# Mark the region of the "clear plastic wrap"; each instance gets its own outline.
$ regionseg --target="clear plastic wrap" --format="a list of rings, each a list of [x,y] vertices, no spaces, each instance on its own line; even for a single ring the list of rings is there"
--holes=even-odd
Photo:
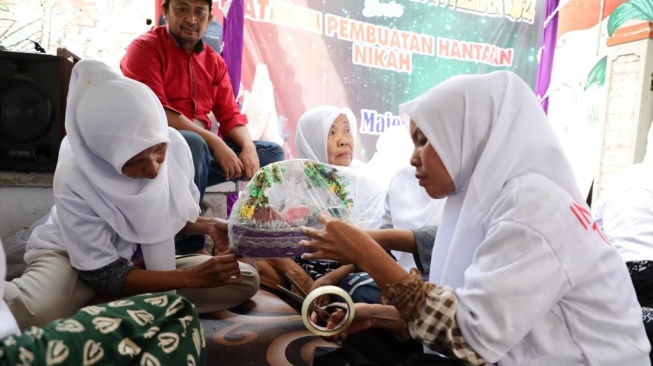
[[[348,169],[325,164],[310,160],[286,160],[266,166],[258,171],[241,193],[233,208],[229,221],[229,237],[231,246],[240,256],[258,258],[281,257],[293,257],[301,255],[306,250],[298,243],[305,238],[298,229],[302,226],[323,227],[317,220],[317,215],[325,210],[332,216],[366,227],[370,221],[375,221],[383,202],[382,195],[374,198],[374,206],[371,214],[358,210],[363,214],[357,215],[354,209],[354,202],[361,203],[367,200],[363,197],[356,197],[357,185],[373,183],[358,176]]]

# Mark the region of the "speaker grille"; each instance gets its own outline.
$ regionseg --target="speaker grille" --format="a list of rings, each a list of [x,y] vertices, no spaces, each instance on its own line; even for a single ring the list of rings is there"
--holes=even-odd
[[[60,143],[65,133],[65,112],[67,91],[74,60],[69,56],[19,52],[1,51],[0,56],[0,170],[20,170],[51,171],[55,170]]]
[[[53,121],[54,113],[53,103],[42,88],[29,80],[15,79],[7,80],[0,84],[0,128],[2,139],[7,142],[18,143],[29,142],[39,138],[50,128]]]

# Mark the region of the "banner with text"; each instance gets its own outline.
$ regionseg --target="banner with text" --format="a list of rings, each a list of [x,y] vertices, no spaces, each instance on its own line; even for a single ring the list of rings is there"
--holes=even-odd
[[[377,138],[390,127],[402,123],[397,115],[398,105],[419,95],[445,79],[458,74],[485,73],[501,69],[513,70],[535,88],[545,0],[347,0],[244,0],[245,28],[241,94],[239,100],[250,121],[253,137],[272,140],[283,143],[289,156],[294,157],[294,136],[296,123],[304,111],[316,105],[327,104],[351,108],[358,119],[358,143],[356,156],[367,161],[375,153]],[[214,1],[215,20],[222,21],[222,11],[229,1]]]

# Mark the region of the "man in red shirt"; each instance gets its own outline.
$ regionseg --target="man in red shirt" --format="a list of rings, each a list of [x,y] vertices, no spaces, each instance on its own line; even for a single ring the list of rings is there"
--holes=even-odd
[[[167,24],[153,29],[135,39],[129,46],[120,66],[124,75],[148,85],[159,98],[165,110],[169,126],[179,130],[188,143],[192,153],[195,167],[195,182],[200,191],[200,203],[207,186],[235,179],[249,179],[262,166],[285,159],[283,149],[277,144],[271,142],[253,141],[246,127],[247,117],[241,114],[236,103],[225,63],[219,54],[200,40],[212,19],[212,0],[164,0],[162,11],[167,20]],[[181,254],[203,251],[205,239],[201,236],[187,238],[177,243],[177,250]],[[208,115],[212,111],[219,124],[218,134],[211,131],[211,122]]]

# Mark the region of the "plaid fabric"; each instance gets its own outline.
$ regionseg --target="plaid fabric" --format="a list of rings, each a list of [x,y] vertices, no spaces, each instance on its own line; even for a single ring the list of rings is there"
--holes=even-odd
[[[455,317],[457,306],[457,299],[452,288],[445,286],[432,289],[426,296],[422,305],[418,310],[417,316],[413,320],[409,322],[409,331],[412,337],[430,348],[448,356],[462,360],[472,365],[490,365],[467,344],[456,321]]]
[[[410,275],[404,280],[386,285],[389,289],[382,294],[382,303],[392,303],[398,310],[403,320],[407,321],[408,331],[413,339],[442,354],[454,359],[458,359],[472,365],[490,365],[467,344],[456,321],[457,299],[452,288],[446,286],[438,287],[431,283],[422,281],[419,273],[416,269],[412,269]]]

